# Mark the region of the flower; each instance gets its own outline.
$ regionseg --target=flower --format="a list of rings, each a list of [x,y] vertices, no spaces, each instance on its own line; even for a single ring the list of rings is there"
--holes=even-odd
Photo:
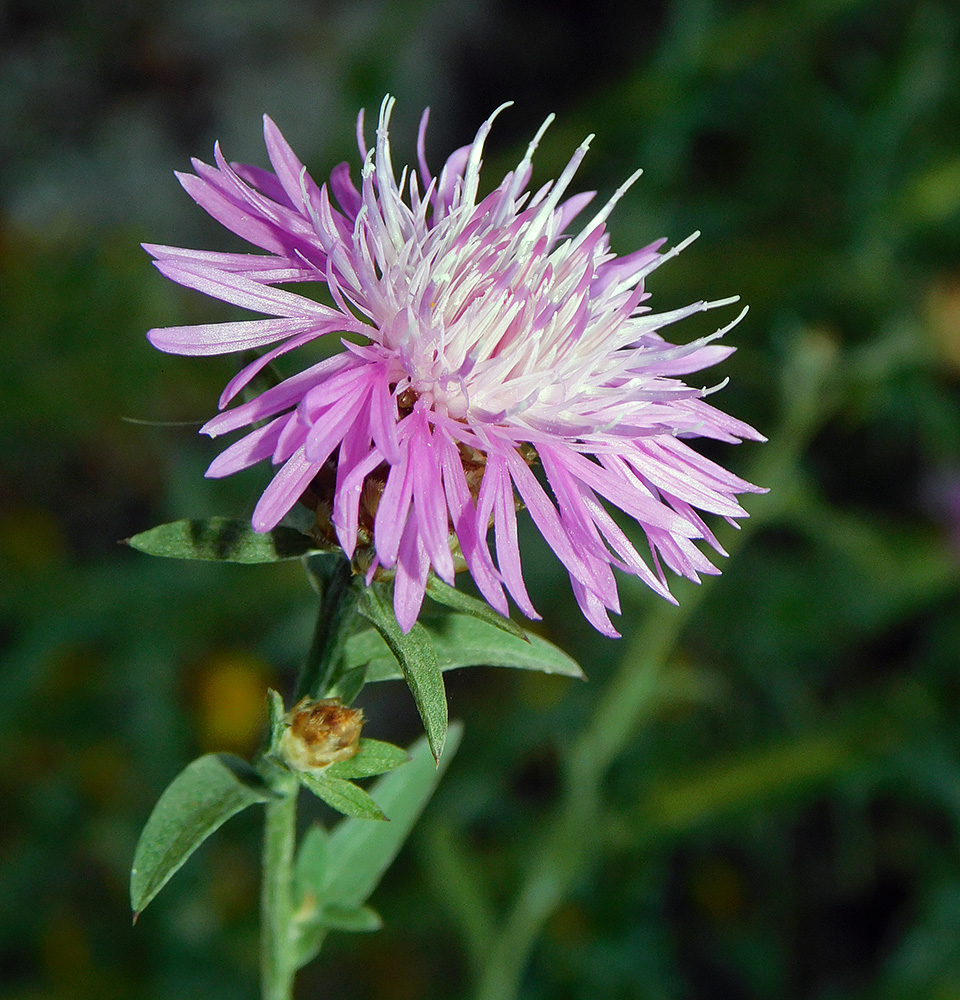
[[[215,146],[215,167],[193,160],[194,174],[177,175],[189,195],[221,224],[267,253],[253,256],[145,244],[162,274],[188,287],[271,318],[150,330],[148,338],[160,351],[205,356],[273,346],[231,379],[220,399],[221,412],[201,429],[212,437],[247,427],[247,433],[215,458],[206,475],[220,478],[267,459],[280,467],[258,502],[251,521],[258,532],[272,529],[300,499],[318,508],[318,521],[367,574],[394,572],[394,613],[405,631],[416,622],[430,569],[451,585],[460,560],[489,604],[507,615],[506,590],[526,616],[538,618],[522,579],[516,513],[522,505],[565,567],[584,615],[601,633],[616,636],[606,611],[620,612],[613,567],[634,574],[664,598],[671,598],[663,566],[690,579],[718,571],[694,543],[698,538],[725,554],[697,510],[732,519],[746,516],[735,495],[758,489],[695,452],[685,439],[764,440],[756,431],[705,402],[709,390],[687,386],[677,377],[714,365],[734,350],[714,343],[744,315],[715,333],[679,347],[666,342],[657,331],[692,314],[738,300],[702,301],[658,315],[646,306],[645,278],[697,236],[663,253],[663,239],[619,259],[611,251],[604,221],[640,172],[630,177],[575,236],[567,231],[594,193],[566,194],[593,136],[579,147],[557,180],[528,192],[533,154],[553,115],[540,128],[520,162],[488,196],[478,195],[483,145],[500,107],[481,127],[472,143],[452,153],[437,176],[427,167],[424,139],[428,113],[420,121],[417,168],[394,175],[388,132],[394,101],[388,97],[381,106],[374,149],[366,150],[361,112],[356,130],[363,163],[358,190],[345,163],[334,169],[327,184],[317,186],[268,116],[264,118],[265,143],[273,171],[227,162]],[[338,353],[314,363],[243,404],[225,409],[273,359],[328,334],[353,335]],[[652,551],[649,566],[602,501],[636,519]],[[328,303],[278,287],[297,282],[327,286]],[[492,526],[496,563],[486,540]]]

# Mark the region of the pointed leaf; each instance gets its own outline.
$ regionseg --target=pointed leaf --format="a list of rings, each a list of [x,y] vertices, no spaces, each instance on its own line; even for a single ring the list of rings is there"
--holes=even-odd
[[[371,823],[356,819],[343,819],[331,834],[318,825],[313,826],[304,837],[298,852],[295,871],[296,929],[296,962],[299,969],[317,955],[329,928],[323,922],[323,914],[334,912],[348,913],[360,910],[401,848],[457,749],[463,728],[456,722],[449,729],[446,755],[436,766],[424,738],[410,747],[410,765],[378,779],[371,789],[388,813],[391,823]]]
[[[328,929],[320,920],[320,911],[314,895],[310,893],[295,897],[299,902],[295,907],[290,927],[293,943],[293,958],[294,968],[298,969],[309,963],[320,951]]]
[[[309,893],[315,896],[318,888],[323,882],[329,857],[329,833],[320,823],[314,823],[304,836],[297,853],[294,876],[295,898],[299,900]]]
[[[270,750],[276,750],[285,727],[286,710],[281,695],[273,689],[268,689],[269,744]]]
[[[352,819],[342,820],[329,835],[329,852],[323,882],[318,888],[317,897],[323,907],[335,903],[351,907],[360,906],[366,901],[403,845],[456,751],[462,734],[462,725],[453,722],[448,732],[447,752],[436,767],[423,737],[410,747],[411,763],[380,778],[371,786],[371,793],[391,820],[390,824],[374,824]]]
[[[318,916],[317,920],[325,929],[356,933],[366,933],[376,931],[382,928],[383,922],[378,913],[368,906],[354,907],[348,907],[335,904],[330,904],[323,907]]]
[[[319,912],[314,909],[304,914],[296,914],[292,926],[292,931],[294,936],[293,953],[294,968],[299,969],[309,963],[319,953],[328,930],[319,920]]]
[[[366,682],[366,663],[357,667],[344,669],[338,679],[326,693],[326,697],[339,697],[343,705],[350,705],[356,698]],[[379,635],[374,629],[370,630],[382,645]],[[391,654],[387,653],[395,664],[396,663]]]
[[[347,907],[334,904],[319,909],[313,897],[307,896],[295,914],[291,929],[294,935],[294,967],[298,969],[309,963],[319,952],[326,934],[331,930],[354,933],[366,933],[380,930],[383,925],[382,918],[370,907]]]
[[[583,679],[584,675],[576,661],[550,642],[532,633],[523,641],[493,626],[466,615],[454,613],[432,618],[423,618],[423,624],[432,641],[442,671],[472,666],[494,666],[531,670]],[[346,646],[346,659],[350,665],[366,664],[366,681],[371,682],[398,679],[403,676],[400,666],[378,633],[372,629],[365,629],[351,637]]]
[[[304,772],[297,772],[297,778],[308,789],[337,811],[349,816],[367,820],[387,820],[387,818],[373,799],[361,788],[344,779],[326,775],[325,770],[316,773]]]
[[[341,553],[339,558],[324,556],[303,561],[311,581],[320,598],[320,602],[311,646],[298,680],[294,701],[298,701],[305,696],[315,699],[326,697],[339,679],[343,665],[343,644],[361,623],[360,617],[354,613],[359,591],[352,583],[352,573],[350,563]]]
[[[252,767],[240,758],[227,754],[210,754],[193,761],[171,782],[158,801],[141,834],[135,853],[130,886],[131,904],[136,916],[143,910],[204,840],[234,814],[251,805],[277,797]]]
[[[348,779],[371,777],[393,770],[400,766],[409,762],[410,758],[406,750],[389,743],[372,739],[360,738],[358,753],[351,758],[331,764],[322,772],[327,776]]]
[[[440,666],[431,638],[424,627],[417,622],[406,635],[398,623],[392,609],[378,585],[364,588],[357,609],[371,621],[396,659],[417,705],[434,758],[438,761],[442,754],[448,719],[446,698]]]
[[[427,581],[426,594],[434,601],[494,626],[524,641],[527,639],[527,634],[518,624],[494,610],[486,602],[458,590],[431,574]]]
[[[325,878],[329,854],[329,833],[320,823],[314,823],[304,836],[297,853],[294,872],[294,913],[292,928],[295,935],[295,964],[298,969],[314,958],[321,948],[327,929],[319,920],[320,907],[317,901],[317,893]]]
[[[126,540],[131,547],[150,555],[192,560],[223,561],[247,564],[268,563],[297,558],[322,551],[315,540],[292,528],[280,527],[265,533],[256,533],[248,521],[215,517],[204,520],[183,520],[161,525],[138,534]]]

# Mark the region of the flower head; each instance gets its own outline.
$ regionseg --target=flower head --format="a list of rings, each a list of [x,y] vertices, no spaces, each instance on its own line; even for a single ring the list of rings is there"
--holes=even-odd
[[[160,350],[198,356],[270,347],[229,382],[220,399],[221,412],[202,428],[210,437],[246,428],[246,434],[215,458],[206,475],[223,477],[268,458],[279,467],[252,514],[255,530],[271,530],[300,499],[316,507],[320,526],[369,574],[394,571],[394,612],[405,631],[417,620],[430,569],[450,584],[461,559],[489,604],[507,614],[506,590],[526,615],[536,617],[522,578],[516,515],[522,504],[569,573],[578,603],[589,621],[604,634],[616,635],[606,611],[620,611],[613,566],[636,575],[661,596],[671,599],[663,566],[690,579],[717,571],[695,543],[698,539],[723,552],[697,510],[731,519],[746,516],[735,494],[758,489],[692,450],[685,438],[764,440],[755,430],[706,403],[707,390],[688,386],[678,377],[714,365],[734,350],[715,343],[741,316],[714,334],[678,347],[663,340],[658,330],[691,314],[736,301],[699,302],[657,315],[646,306],[645,277],[689,243],[662,252],[662,239],[619,259],[610,249],[605,220],[639,171],[573,236],[568,229],[594,195],[566,193],[591,140],[583,142],[557,180],[529,192],[532,156],[551,115],[516,166],[488,196],[478,194],[483,145],[499,108],[481,127],[472,143],[452,153],[437,176],[428,168],[423,143],[428,114],[420,122],[417,169],[393,170],[388,132],[393,99],[381,105],[374,149],[366,150],[360,115],[357,136],[363,163],[358,188],[346,163],[334,168],[328,183],[318,187],[268,117],[263,131],[273,172],[225,161],[217,145],[214,167],[194,160],[195,173],[179,175],[187,194],[225,227],[267,252],[255,256],[147,245],[160,271],[175,282],[271,318],[151,330],[148,337]],[[314,363],[243,404],[225,409],[272,360],[327,334],[353,334],[339,353]],[[651,558],[646,562],[602,501],[635,518],[647,536]],[[277,287],[297,282],[326,286],[329,304]],[[492,526],[495,561],[486,540]]]

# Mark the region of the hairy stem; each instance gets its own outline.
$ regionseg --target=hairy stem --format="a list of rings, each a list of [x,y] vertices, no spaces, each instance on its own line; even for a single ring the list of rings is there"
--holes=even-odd
[[[296,836],[297,782],[277,780],[276,790],[283,793],[283,798],[266,804],[261,905],[261,971],[263,1000],[291,1000],[295,973],[294,944],[292,933],[292,875]]]

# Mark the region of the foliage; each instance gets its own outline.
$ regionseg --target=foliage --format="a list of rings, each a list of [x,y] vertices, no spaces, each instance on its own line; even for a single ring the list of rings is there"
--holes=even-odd
[[[548,111],[559,113],[537,156],[542,177],[553,176],[585,134],[598,133],[584,166],[585,184],[607,194],[638,164],[646,173],[617,210],[612,245],[704,233],[650,288],[662,303],[740,293],[753,311],[737,329],[724,406],[769,434],[771,445],[740,448],[738,471],[767,486],[723,573],[701,591],[678,586],[679,612],[623,584],[622,641],[598,640],[573,609],[562,573],[532,533],[522,540],[529,591],[546,618],[530,628],[583,665],[589,683],[522,670],[461,670],[441,675],[464,740],[410,844],[378,887],[321,906],[325,964],[302,970],[302,995],[469,997],[518,884],[535,869],[561,808],[575,808],[576,762],[609,754],[607,684],[621,661],[636,663],[648,697],[590,806],[580,865],[538,938],[523,980],[524,998],[613,996],[908,1000],[956,994],[960,818],[956,665],[960,660],[956,502],[960,446],[958,277],[960,16],[947,0],[742,5],[701,0],[564,9],[375,3],[367,16],[273,5],[174,2],[141,12],[96,3],[78,11],[5,11],[0,72],[9,114],[0,233],[0,416],[7,466],[0,518],[0,578],[3,888],[0,897],[0,952],[9,996],[252,998],[260,805],[236,815],[185,865],[130,932],[126,874],[139,831],[165,786],[194,759],[218,750],[253,757],[265,727],[261,691],[272,684],[288,698],[311,635],[316,602],[298,559],[259,567],[145,558],[116,542],[178,517],[247,519],[260,480],[203,481],[213,450],[195,431],[231,365],[156,357],[141,340],[148,326],[219,319],[219,313],[152,278],[136,240],[191,241],[200,213],[189,214],[169,172],[220,136],[255,156],[257,115],[268,109],[313,167],[333,166],[351,113],[391,88],[407,111],[434,102],[430,162],[469,138],[465,130],[503,98],[517,99],[487,156],[495,176]],[[406,746],[418,733],[417,707],[401,683],[378,683],[362,693],[370,737]],[[381,638],[364,630],[347,640],[344,661],[390,664]],[[339,822],[314,796],[300,795],[309,821]],[[528,645],[473,618],[501,642]],[[354,819],[381,837],[394,825]]]

